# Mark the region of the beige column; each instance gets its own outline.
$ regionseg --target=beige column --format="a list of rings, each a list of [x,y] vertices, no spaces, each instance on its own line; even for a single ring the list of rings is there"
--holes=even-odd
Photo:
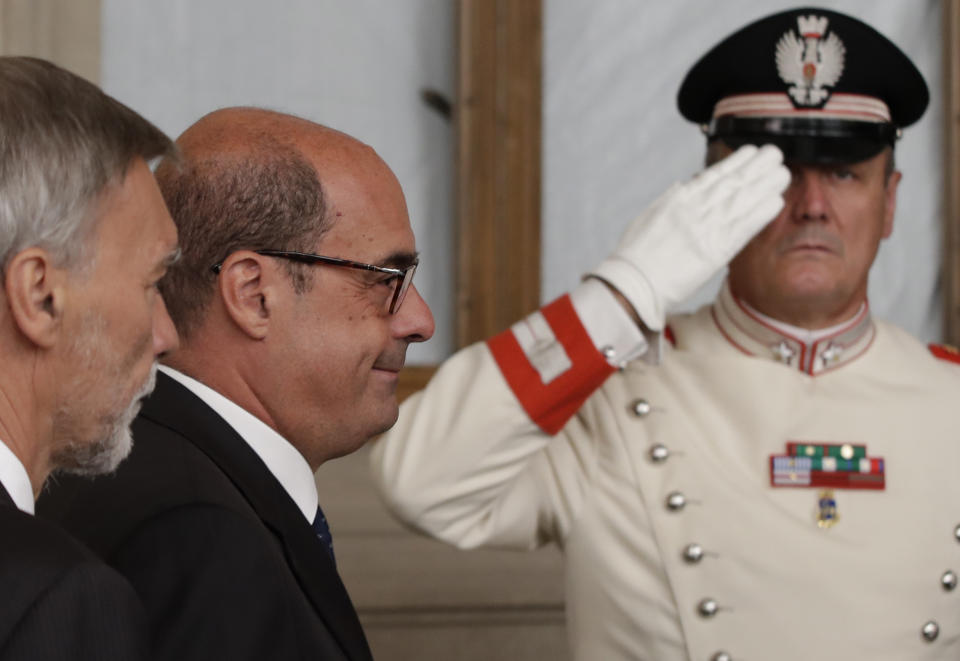
[[[944,149],[944,200],[943,257],[944,335],[946,342],[955,345],[960,344],[960,0],[946,0],[943,5],[944,47],[944,100],[945,104]]]
[[[94,82],[99,83],[100,73],[100,0],[0,0],[0,55],[30,55],[50,60]]]

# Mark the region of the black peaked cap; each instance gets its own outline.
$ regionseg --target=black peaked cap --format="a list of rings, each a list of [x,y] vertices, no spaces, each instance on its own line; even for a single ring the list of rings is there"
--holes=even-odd
[[[748,142],[758,144],[771,142],[782,147],[788,158],[825,162],[862,160],[893,144],[901,128],[918,121],[930,101],[927,85],[912,61],[889,39],[858,19],[830,10],[814,7],[800,7],[768,16],[745,26],[716,45],[690,69],[679,89],[677,104],[684,118],[706,126],[709,139],[719,138],[734,147]],[[859,109],[884,105],[889,110],[877,115],[860,116]]]

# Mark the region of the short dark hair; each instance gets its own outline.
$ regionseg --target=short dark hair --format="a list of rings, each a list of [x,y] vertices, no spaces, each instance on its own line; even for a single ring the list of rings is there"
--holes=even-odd
[[[169,313],[182,337],[187,338],[200,324],[213,293],[217,276],[210,268],[238,250],[274,249],[312,251],[329,226],[323,188],[313,165],[295,148],[267,136],[260,136],[253,145],[248,144],[242,152],[223,153],[207,150],[195,157],[187,151],[177,163],[162,163],[157,172],[158,184],[179,232],[182,258],[171,267],[160,285]],[[305,265],[282,260],[290,274],[296,291],[303,293],[313,284],[310,272]]]
[[[37,58],[0,56],[0,268],[4,268],[11,256],[29,246],[36,245],[48,249],[60,265],[73,268],[79,263],[89,264],[95,256],[86,254],[96,225],[96,216],[92,211],[106,189],[114,182],[122,182],[130,166],[138,156],[146,161],[161,156],[175,157],[176,149],[172,141],[151,123],[89,82],[49,62]]]

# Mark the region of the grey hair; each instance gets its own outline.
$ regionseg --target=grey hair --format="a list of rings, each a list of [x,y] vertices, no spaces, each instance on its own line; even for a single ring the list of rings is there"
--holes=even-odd
[[[49,251],[58,266],[75,269],[94,257],[88,253],[96,227],[95,207],[110,186],[121,183],[137,156],[147,161],[163,155],[175,157],[176,148],[170,139],[154,125],[89,82],[49,62],[33,57],[0,57],[0,267],[4,273],[10,257],[26,248],[37,245]]]

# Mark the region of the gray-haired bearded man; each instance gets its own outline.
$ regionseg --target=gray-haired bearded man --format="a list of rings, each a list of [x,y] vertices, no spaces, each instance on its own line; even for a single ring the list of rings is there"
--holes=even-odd
[[[156,358],[177,345],[177,335],[156,285],[176,253],[177,233],[146,161],[175,151],[172,142],[157,128],[86,81],[47,62],[29,58],[4,57],[0,59],[0,359],[0,601],[0,659],[137,659],[146,653],[143,610],[131,586],[60,529],[33,517],[34,500],[53,471],[98,474],[114,469],[130,450],[130,426],[143,396],[151,389]]]

